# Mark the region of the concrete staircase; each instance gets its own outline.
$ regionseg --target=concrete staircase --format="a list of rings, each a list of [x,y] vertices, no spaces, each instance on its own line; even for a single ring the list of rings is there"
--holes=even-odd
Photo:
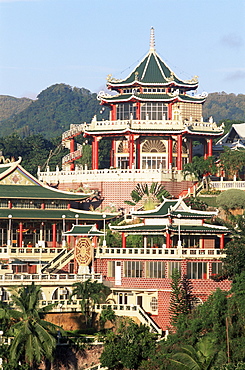
[[[51,273],[55,273],[63,267],[68,263],[74,258],[74,249],[69,250],[67,249],[63,249],[61,252],[46,265],[42,268],[41,273],[45,273],[46,272]]]

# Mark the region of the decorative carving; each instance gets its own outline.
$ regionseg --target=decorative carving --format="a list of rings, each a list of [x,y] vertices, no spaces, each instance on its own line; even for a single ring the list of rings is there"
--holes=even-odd
[[[80,266],[87,266],[91,263],[92,259],[92,243],[90,239],[88,238],[83,237],[78,240],[75,250],[75,258]]]

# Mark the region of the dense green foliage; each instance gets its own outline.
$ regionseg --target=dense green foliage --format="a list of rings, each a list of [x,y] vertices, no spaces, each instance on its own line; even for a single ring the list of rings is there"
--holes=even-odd
[[[149,332],[149,328],[144,325],[138,325],[134,322],[130,320],[122,319],[116,331],[109,331],[104,339],[104,349],[100,359],[102,366],[107,367],[109,369],[138,369],[150,355],[154,353],[156,342],[156,336]]]
[[[39,301],[41,294],[41,287],[33,285],[23,286],[19,288],[13,288],[11,298],[14,304],[14,309],[10,306],[6,305],[0,308],[1,329],[3,330],[5,336],[9,336],[14,338],[6,352],[6,358],[3,359],[7,363],[5,367],[7,369],[9,365],[12,370],[16,370],[20,368],[18,363],[25,365],[30,365],[25,368],[35,370],[43,359],[52,360],[56,346],[56,340],[57,330],[62,329],[43,319],[45,313],[50,311],[53,305],[39,307]]]
[[[216,200],[217,206],[223,208],[224,210],[242,208],[240,209],[245,209],[245,193],[243,190],[237,189],[230,189],[228,190],[223,192],[219,194]]]
[[[64,131],[68,130],[71,124],[76,124],[86,122],[90,122],[95,113],[100,120],[102,117],[100,113],[101,109],[96,93],[92,94],[88,89],[73,87],[63,84],[55,84],[42,91],[37,97],[37,100],[34,101],[24,110],[10,119],[0,122],[0,135],[3,136],[11,134],[13,132],[18,133],[21,137],[40,133],[47,138],[61,136]],[[103,114],[103,118],[107,118],[106,109]]]
[[[236,150],[231,150],[230,148],[226,147],[225,146],[224,151],[224,152],[220,154],[220,159],[219,164],[220,168],[224,171],[225,178],[228,178],[229,180],[233,180],[234,176],[239,177],[239,173],[244,169],[245,159],[245,151],[244,149]]]
[[[50,165],[51,169],[54,170],[56,166],[61,164],[61,158],[69,151],[66,149],[64,149],[59,138],[55,139],[47,140],[43,136],[39,134],[26,137],[22,139],[19,135],[15,134],[5,137],[0,137],[0,149],[5,158],[14,158],[16,161],[20,155],[22,158],[22,166],[28,171],[34,175],[36,175],[38,166],[43,170],[44,170],[46,164]]]
[[[85,317],[86,324],[90,325],[92,324],[92,320],[93,308],[95,304],[105,303],[106,299],[110,293],[110,288],[101,283],[94,281],[92,282],[90,278],[87,281],[74,283],[72,286],[73,288],[73,292],[71,297],[76,296],[80,301],[81,311]]]
[[[238,95],[232,94],[228,94],[224,92],[219,93],[215,92],[209,94],[203,107],[203,116],[206,121],[211,115],[214,119],[214,121],[218,122],[226,120],[234,120],[238,121],[245,122],[245,94],[239,94]]]
[[[192,161],[191,163],[187,163],[185,164],[182,172],[185,178],[189,176],[193,178],[193,177],[197,179],[200,183],[204,177],[207,183],[207,177],[216,173],[217,172],[217,168],[215,164],[215,160],[214,157],[209,157],[205,159],[201,157],[194,156]]]

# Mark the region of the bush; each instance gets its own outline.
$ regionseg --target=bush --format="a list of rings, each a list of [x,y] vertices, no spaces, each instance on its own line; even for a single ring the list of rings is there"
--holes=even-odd
[[[245,209],[245,191],[238,189],[231,189],[221,193],[217,198],[216,200],[217,204],[217,206],[223,208],[224,210],[242,208],[240,209]]]

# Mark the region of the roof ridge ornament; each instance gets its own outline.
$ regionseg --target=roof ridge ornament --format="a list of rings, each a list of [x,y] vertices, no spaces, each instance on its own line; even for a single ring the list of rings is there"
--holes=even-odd
[[[150,52],[154,52],[155,50],[155,40],[154,29],[155,28],[151,27],[150,34]]]

